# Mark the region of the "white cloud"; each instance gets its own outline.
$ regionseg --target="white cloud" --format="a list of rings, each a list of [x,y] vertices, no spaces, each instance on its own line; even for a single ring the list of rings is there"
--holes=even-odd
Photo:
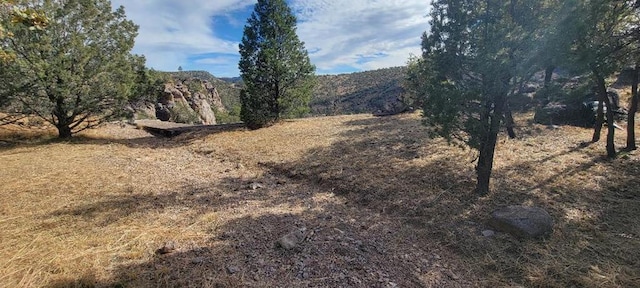
[[[328,71],[341,66],[351,66],[361,70],[365,70],[404,65],[411,53],[420,55],[420,36],[428,27],[428,20],[426,16],[430,8],[429,2],[422,0],[391,1],[359,0],[344,1],[338,0],[294,0],[292,7],[297,13],[299,21],[298,28],[298,34],[305,43],[307,48],[311,53],[312,60],[321,71]]]
[[[420,54],[420,36],[428,28],[427,15],[430,5],[428,0],[349,0],[290,0],[289,3],[298,18],[298,34],[310,53],[311,60],[317,67],[319,73],[330,73],[344,67],[351,67],[356,70],[365,70],[404,65],[410,54]],[[225,40],[220,35],[227,32],[227,28],[213,21],[213,17],[220,17],[237,26],[241,27],[247,20],[233,18],[231,12],[245,9],[251,9],[256,0],[127,0],[111,0],[114,7],[124,5],[128,17],[140,26],[139,33],[133,53],[144,54],[150,67],[161,70],[175,70],[179,65],[188,69],[206,69],[218,76],[237,76],[238,43],[243,35],[237,35],[237,39]]]
[[[161,70],[175,70],[179,65],[188,66],[191,57],[195,55],[216,53],[227,54],[238,54],[238,41],[229,41],[216,37],[216,28],[211,20],[213,16],[224,16],[231,11],[244,8],[253,4],[253,0],[185,0],[181,1],[169,0],[152,1],[148,0],[129,1],[121,0],[112,0],[113,7],[124,6],[128,17],[140,26],[135,48],[133,52],[146,55],[148,66]]]

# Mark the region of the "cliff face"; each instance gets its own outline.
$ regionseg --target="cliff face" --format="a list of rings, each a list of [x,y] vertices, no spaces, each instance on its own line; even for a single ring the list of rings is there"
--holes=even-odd
[[[156,103],[146,103],[137,107],[138,119],[141,113],[150,118],[156,118],[163,121],[169,121],[182,123],[212,125],[217,123],[214,111],[225,112],[226,110],[216,87],[208,81],[192,78],[193,79],[179,80],[175,79],[164,84],[161,88]]]
[[[156,117],[163,121],[168,121],[210,125],[216,124],[216,119],[213,111],[226,111],[216,87],[207,81],[196,79],[190,79],[188,80],[172,82],[164,84],[164,91],[158,98],[158,102],[156,105]]]

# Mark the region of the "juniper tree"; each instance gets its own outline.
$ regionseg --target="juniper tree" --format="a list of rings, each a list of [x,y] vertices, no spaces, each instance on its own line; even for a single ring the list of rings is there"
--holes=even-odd
[[[616,156],[614,141],[614,110],[607,94],[605,79],[621,68],[623,64],[621,60],[625,60],[630,50],[634,51],[638,12],[637,4],[632,1],[602,0],[591,0],[587,1],[567,0],[562,3],[563,10],[568,11],[559,15],[560,20],[559,25],[562,31],[561,37],[571,39],[571,52],[565,60],[565,64],[581,71],[589,71],[594,82],[599,102],[594,133],[592,139],[593,143],[599,141],[602,127],[605,119],[603,110],[606,106],[606,120],[608,125],[607,142],[607,155],[612,158]]]
[[[436,0],[432,2],[431,22],[431,30],[423,35],[422,47],[423,51],[422,59],[414,60],[413,77],[414,86],[422,98],[424,122],[428,125],[433,136],[440,136],[452,141],[458,140],[478,151],[476,192],[481,195],[489,193],[489,186],[498,134],[508,111],[508,99],[533,67],[530,48],[535,40],[534,25],[530,25],[531,14],[535,11],[535,1],[517,0],[508,1],[496,0]]]
[[[313,76],[315,68],[310,62],[304,43],[300,41],[296,33],[296,18],[284,0],[258,0],[251,15],[247,21],[241,43],[239,47],[241,58],[239,64],[242,78],[246,86],[241,95],[241,119],[249,127],[253,129],[271,125],[281,118],[301,116],[309,111],[309,103],[313,86]]]
[[[74,133],[94,126],[105,120],[120,114],[133,85],[135,63],[144,60],[130,54],[137,32],[137,26],[126,18],[123,6],[113,11],[109,0],[53,0],[51,1],[33,1],[32,8],[45,14],[49,22],[45,30],[37,31],[20,29],[10,24],[4,27],[14,36],[2,40],[1,46],[16,57],[11,61],[1,64],[0,77],[4,82],[0,92],[13,106],[18,104],[24,113],[34,114],[53,124],[58,130],[60,138],[69,138]]]

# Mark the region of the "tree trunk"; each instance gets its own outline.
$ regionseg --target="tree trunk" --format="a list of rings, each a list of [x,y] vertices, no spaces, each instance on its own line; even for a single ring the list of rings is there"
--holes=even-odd
[[[58,130],[58,138],[63,139],[67,139],[72,137],[71,125],[74,119],[69,117],[65,105],[63,97],[58,97],[54,99],[56,105],[53,111],[54,119],[54,124]]]
[[[608,128],[606,149],[607,151],[607,157],[611,158],[615,158],[617,155],[614,141],[615,137],[614,114],[612,107],[612,103],[607,96],[605,102],[607,110],[606,114],[607,116],[607,122]]]
[[[505,111],[505,123],[507,130],[508,135],[510,139],[515,139],[517,135],[516,134],[514,128],[515,124],[510,106],[509,106],[508,102],[504,105],[506,106]]]
[[[490,182],[498,133],[500,128],[501,119],[504,112],[505,102],[505,97],[502,95],[495,98],[495,104],[493,112],[491,112],[491,107],[486,107],[487,110],[482,117],[481,121],[488,126],[484,133],[480,147],[478,162],[476,169],[477,175],[477,183],[475,192],[481,196],[487,195],[490,191]]]
[[[548,65],[545,70],[544,87],[548,87],[551,82],[553,73],[556,67],[553,65]]]
[[[633,70],[632,77],[633,77],[632,84],[632,95],[627,121],[628,122],[627,129],[627,143],[625,149],[629,151],[637,149],[636,143],[635,130],[635,115],[638,109],[638,85],[639,71],[640,67],[637,63]]]
[[[63,139],[67,139],[72,137],[72,132],[70,127],[69,126],[69,125],[59,122],[56,125],[57,130],[58,128],[58,138]]]
[[[594,71],[594,77],[597,84],[597,89],[596,91],[599,104],[598,105],[597,113],[596,118],[596,122],[594,128],[594,133],[592,138],[592,142],[597,142],[600,140],[602,127],[604,122],[604,103],[607,102],[608,97],[607,95],[604,78],[601,77],[598,73]]]

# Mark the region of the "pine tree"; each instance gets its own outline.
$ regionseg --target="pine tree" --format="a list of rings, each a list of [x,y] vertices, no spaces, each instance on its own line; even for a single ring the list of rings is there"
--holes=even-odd
[[[6,27],[14,34],[10,39],[4,38],[0,44],[16,58],[0,67],[0,77],[3,81],[3,86],[0,90],[0,95],[14,105],[19,104],[23,113],[34,114],[51,123],[58,129],[60,138],[67,138],[80,131],[97,125],[103,121],[118,116],[124,111],[123,107],[132,89],[135,63],[144,60],[131,54],[138,27],[126,18],[123,6],[113,11],[109,0],[69,0],[65,1],[41,1],[33,8],[48,15],[49,24],[43,31],[31,31]]]
[[[309,112],[308,105],[314,83],[313,77],[315,68],[310,62],[306,49],[296,34],[296,18],[284,0],[259,0],[244,29],[244,33],[240,47],[241,58],[239,64],[241,75],[246,87],[241,96],[241,119],[250,128],[255,129],[271,125],[283,117],[292,117],[301,116]]]

